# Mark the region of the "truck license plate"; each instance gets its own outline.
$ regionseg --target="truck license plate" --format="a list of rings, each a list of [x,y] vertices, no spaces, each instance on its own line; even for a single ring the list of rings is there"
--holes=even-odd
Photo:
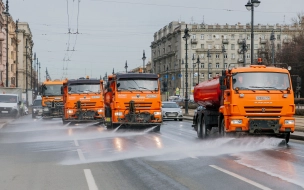
[[[105,120],[107,122],[111,122],[111,118],[110,117],[106,117]]]
[[[2,113],[8,113],[8,111],[2,111]]]

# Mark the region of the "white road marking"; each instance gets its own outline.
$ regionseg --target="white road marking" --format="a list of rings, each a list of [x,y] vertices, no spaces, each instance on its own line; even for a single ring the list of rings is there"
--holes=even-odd
[[[74,140],[75,146],[77,146],[78,148],[79,145],[77,140],[75,138]]]
[[[80,161],[85,162],[85,158],[81,150],[82,149],[77,149],[78,154]]]
[[[229,171],[214,165],[209,165],[209,166],[225,173],[239,179],[252,185],[264,190],[271,190],[271,189],[258,183],[244,177]]]
[[[90,169],[84,169],[84,171],[87,182],[89,189],[90,190],[98,190],[98,188],[95,182],[94,178]]]

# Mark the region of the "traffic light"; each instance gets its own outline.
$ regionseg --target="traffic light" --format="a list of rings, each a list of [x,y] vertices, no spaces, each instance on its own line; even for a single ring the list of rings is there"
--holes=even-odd
[[[162,87],[163,91],[163,92],[167,92],[168,90],[167,82],[165,81],[163,81],[163,89]]]

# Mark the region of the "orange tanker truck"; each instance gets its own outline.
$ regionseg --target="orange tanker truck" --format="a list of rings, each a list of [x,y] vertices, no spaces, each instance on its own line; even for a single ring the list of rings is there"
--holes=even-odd
[[[294,132],[295,126],[295,120],[293,116],[295,112],[294,95],[289,72],[286,68],[272,67],[267,67],[264,65],[251,65],[250,67],[230,68],[222,71],[222,76],[214,78],[199,84],[194,88],[194,101],[206,109],[199,109],[194,119],[194,127],[199,138],[206,138],[210,130],[214,127],[218,127],[219,133],[223,135],[230,133],[244,132],[250,134],[270,134],[278,136],[284,136],[287,144],[290,137],[290,133]]]
[[[62,92],[63,96],[64,106],[63,123],[74,122],[89,121],[104,122],[104,111],[103,88],[103,81],[96,79],[91,79],[87,78],[83,78],[67,80],[63,82]]]
[[[160,88],[159,84],[158,75],[154,74],[146,73],[127,73],[125,74],[117,74],[108,76],[108,82],[106,86],[105,93],[105,124],[108,128],[112,128],[117,127],[123,125],[123,126],[132,128],[135,127],[156,127],[152,130],[159,131],[162,123],[161,106],[161,99]]]
[[[41,87],[42,99],[42,108],[43,106],[42,113],[42,117],[45,118],[61,118],[63,114],[63,100],[61,92],[61,87],[63,83],[64,82],[58,79],[51,81],[53,80],[46,79],[48,80],[44,81]]]

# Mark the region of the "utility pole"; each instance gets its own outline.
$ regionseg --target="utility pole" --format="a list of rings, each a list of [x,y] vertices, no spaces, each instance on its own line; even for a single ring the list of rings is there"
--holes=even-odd
[[[143,49],[143,58],[142,56],[143,64],[143,73],[145,73],[145,59],[146,61],[145,52]]]
[[[274,51],[275,51],[274,47],[274,43],[275,39],[276,39],[274,34],[274,30],[273,29],[271,35],[270,39],[272,43],[272,65],[274,65]]]
[[[36,69],[36,64],[35,66],[36,57],[36,53],[34,53],[34,60],[33,58],[34,62],[34,72]],[[34,83],[34,89],[36,95],[36,88],[35,90],[36,86],[36,76],[35,74]]]
[[[127,61],[126,59],[125,67],[124,67],[126,71],[127,74],[127,67],[128,69]]]
[[[28,39],[26,39],[26,47],[25,45],[26,51],[26,104],[28,107]]]
[[[41,83],[41,72],[40,74],[41,67],[41,63],[39,61],[39,80]]]
[[[197,74],[198,79],[198,83],[197,83],[198,85],[200,81],[199,80],[199,75],[200,77],[199,72],[199,65],[200,63],[199,56],[197,56],[197,60],[198,72],[198,76]]]
[[[246,43],[246,39],[244,39],[242,45],[242,50],[241,50],[243,54],[243,67],[247,66],[246,65],[246,56],[247,48]]]
[[[208,80],[210,79],[209,75],[210,77],[210,65],[209,61],[210,55],[210,51],[209,48],[207,52],[208,62]]]
[[[3,13],[5,14],[7,19],[6,24],[6,87],[10,86],[8,84],[9,81],[8,76],[8,69],[9,65],[8,60],[8,51],[9,53],[8,46],[8,25],[10,13],[9,15],[9,9],[8,0],[6,0],[6,11]]]
[[[37,58],[37,62],[36,60],[37,68],[37,96],[39,93],[38,94],[39,91],[39,77],[38,68],[39,70],[38,61],[38,56]]]
[[[33,80],[33,76],[32,73],[33,75],[32,71],[33,70],[32,67],[33,62],[32,64],[33,60],[32,57],[33,53],[32,55],[33,51],[32,53],[32,46],[31,48],[31,52],[30,57],[31,63],[30,61],[31,67],[30,66],[31,73],[30,71],[31,75],[31,86],[30,84],[32,90],[33,88],[32,83],[33,85],[33,81],[32,78]]]
[[[115,72],[114,71],[114,67],[112,72],[113,76]]]
[[[19,32],[18,27],[19,19],[17,19],[16,22],[16,31],[15,29],[16,37],[16,80],[15,84],[16,82],[16,87],[18,87],[18,77],[19,79],[18,74],[18,63],[19,65],[18,60],[18,34]]]
[[[194,55],[194,53],[192,59],[193,63],[193,67],[192,80],[192,85],[190,86],[193,86],[194,80],[194,69],[195,65],[194,60],[195,60]]]
[[[166,92],[165,90],[166,94],[166,98],[168,102],[168,95],[169,91],[168,93],[169,90],[168,85],[169,87],[168,82],[168,77],[169,79],[168,72],[168,67],[167,65],[166,71],[167,75],[166,76]]]
[[[226,52],[224,44],[222,46],[223,60],[223,69],[225,69],[225,52]]]

